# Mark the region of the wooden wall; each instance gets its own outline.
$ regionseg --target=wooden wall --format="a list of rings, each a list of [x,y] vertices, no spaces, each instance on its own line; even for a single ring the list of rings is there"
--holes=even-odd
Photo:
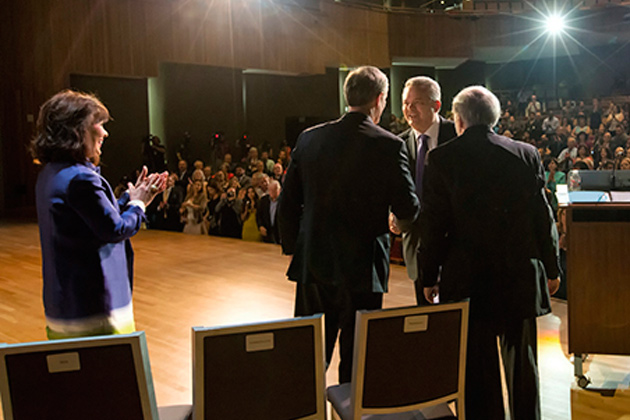
[[[168,62],[205,65],[236,69],[261,69],[311,75],[324,74],[326,68],[368,64],[389,68],[393,57],[471,57],[477,45],[522,45],[534,36],[533,32],[521,32],[530,22],[509,15],[477,17],[443,15],[392,14],[345,5],[331,0],[309,1],[313,8],[305,9],[274,0],[4,0],[2,7],[2,30],[0,34],[0,132],[3,193],[0,208],[20,210],[25,207],[32,207],[35,172],[26,148],[34,129],[33,121],[42,102],[58,90],[69,86],[70,74],[78,74],[144,78],[157,76],[160,63]]]

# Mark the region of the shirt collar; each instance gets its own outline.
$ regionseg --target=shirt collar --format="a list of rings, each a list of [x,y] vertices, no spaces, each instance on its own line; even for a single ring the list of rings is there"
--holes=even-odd
[[[414,133],[416,137],[416,139],[420,139],[420,135],[424,134],[428,136],[429,138],[433,140],[437,140],[439,133],[440,120],[438,116],[424,133],[420,133],[420,132],[412,128]]]

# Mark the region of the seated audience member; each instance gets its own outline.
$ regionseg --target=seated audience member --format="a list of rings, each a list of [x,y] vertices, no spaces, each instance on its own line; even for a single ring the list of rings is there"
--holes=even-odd
[[[218,217],[219,231],[219,235],[225,237],[238,238],[240,239],[242,235],[241,212],[242,206],[242,199],[237,196],[237,191],[233,188],[229,188],[226,192],[222,194],[220,200],[215,209],[215,211]]]
[[[597,169],[602,169],[602,166],[605,162],[613,159],[612,153],[608,147],[599,147],[594,153],[594,167]]]
[[[198,170],[199,170],[203,171],[204,166],[204,162],[201,160],[195,160],[193,164],[193,171]]]
[[[258,209],[259,200],[254,188],[250,186],[246,190],[245,198],[243,200],[243,206],[241,214],[242,228],[242,239],[244,240],[256,242],[262,242],[263,239],[257,225]]]
[[[608,129],[612,134],[616,133],[617,127],[620,126],[622,127],[622,131],[625,131],[625,124],[626,126],[625,116],[620,106],[618,105],[614,105],[606,120],[608,124]]]
[[[557,211],[558,207],[558,203],[556,195],[556,189],[557,185],[562,184],[566,184],[566,175],[562,172],[558,170],[558,162],[556,158],[551,158],[545,161],[547,167],[545,173],[545,187],[553,209]]]
[[[521,126],[519,122],[515,119],[514,115],[510,115],[507,120],[504,124],[504,131],[509,131],[514,135],[515,135],[521,131]]]
[[[537,100],[536,95],[532,95],[528,104],[525,110],[525,115],[528,119],[529,118],[533,116],[542,111],[542,107],[540,102]]]
[[[269,178],[266,174],[262,173],[258,173],[251,179],[253,180],[252,184],[255,188],[256,193],[258,194],[259,198],[261,198],[268,193]]]
[[[577,157],[578,152],[577,147],[577,142],[575,138],[569,137],[567,141],[567,147],[561,151],[557,159],[561,169],[564,173],[573,168],[572,167],[573,162]]]
[[[503,133],[504,136],[512,139],[514,138],[513,133],[509,130],[505,130]]]
[[[602,170],[613,170],[615,166],[614,161],[612,160],[605,160],[600,163],[600,167],[597,169]]]
[[[246,175],[245,170],[245,168],[243,164],[238,164],[235,169],[235,174],[234,179],[236,179],[241,187],[241,188],[245,188],[245,189],[252,185],[252,181],[250,177]]]
[[[587,123],[586,116],[583,114],[579,114],[577,119],[577,123],[572,132],[572,135],[577,138],[580,133],[586,133],[587,137],[591,133],[591,129],[589,125]]]
[[[207,185],[207,195],[208,199],[207,208],[205,213],[205,217],[207,228],[208,234],[210,235],[219,236],[219,222],[217,213],[216,208],[220,201],[223,191],[219,185],[218,186],[216,182],[212,181]]]
[[[563,116],[561,120],[560,126],[558,128],[557,132],[556,132],[558,136],[561,136],[565,138],[565,139],[572,135],[572,127],[568,117],[567,116]]]
[[[617,125],[615,129],[615,133],[611,140],[612,148],[623,147],[625,148],[628,140],[628,135],[625,133],[623,125]]]
[[[621,170],[630,170],[630,157],[625,157],[620,161],[619,168]]]
[[[578,154],[575,160],[576,162],[579,161],[584,161],[590,169],[594,169],[594,164],[593,159],[591,155],[590,150],[585,144],[582,144],[578,146]]]
[[[284,176],[284,172],[281,164],[279,163],[274,164],[272,175],[270,179],[278,181],[282,186]]]
[[[203,180],[199,179],[193,181],[186,197],[180,208],[180,210],[184,224],[183,232],[187,234],[207,234],[206,227],[204,221],[204,214],[206,209],[207,201],[206,192],[203,184]]]
[[[177,174],[173,173],[169,175],[167,182],[167,187],[162,194],[158,194],[151,205],[151,207],[155,206],[156,211],[155,216],[155,228],[163,230],[181,232],[183,227],[181,222],[180,209],[184,199],[184,191],[177,183]]]
[[[277,215],[278,199],[282,189],[280,183],[276,180],[271,180],[268,189],[269,193],[260,199],[259,208],[257,214],[257,221],[258,229],[264,242],[280,244],[281,243],[277,220]]]
[[[543,121],[542,125],[543,133],[548,136],[555,135],[556,131],[560,126],[560,121],[553,113],[549,112],[545,119]]]

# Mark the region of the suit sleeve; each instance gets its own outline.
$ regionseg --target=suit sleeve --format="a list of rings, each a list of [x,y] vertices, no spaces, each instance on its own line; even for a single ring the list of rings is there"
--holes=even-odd
[[[260,199],[258,208],[256,212],[256,219],[257,225],[260,229],[260,227],[265,227],[266,229],[263,213],[267,213],[267,203],[268,195],[265,195]]]
[[[427,160],[423,175],[423,197],[422,206],[419,218],[420,232],[420,246],[418,254],[419,279],[423,287],[431,287],[437,283],[441,264],[447,249],[447,236],[452,213],[450,202],[447,193],[446,183],[440,173],[438,164],[432,158]]]
[[[120,242],[131,237],[137,233],[144,218],[144,212],[137,206],[129,206],[121,213],[110,199],[109,194],[101,178],[94,174],[82,174],[71,181],[68,188],[68,203],[79,215],[99,239],[108,243]]]
[[[547,278],[554,279],[558,277],[561,271],[559,261],[559,251],[558,234],[552,209],[547,200],[545,192],[545,183],[544,170],[537,152],[534,155],[534,169],[536,173],[538,193],[535,198],[535,208],[533,213],[535,218],[534,222],[537,232],[538,246],[541,260],[545,268]]]
[[[290,255],[294,254],[296,247],[304,201],[303,196],[303,188],[300,170],[300,151],[299,147],[301,135],[292,154],[291,160],[286,172],[285,179],[279,203],[278,216],[278,222],[282,244],[283,253]]]
[[[415,186],[411,176],[405,142],[399,141],[400,146],[398,151],[395,171],[393,172],[395,177],[392,182],[393,195],[392,196],[391,210],[397,218],[399,226],[402,231],[408,231],[411,227],[418,216],[420,208],[419,200],[415,192]]]

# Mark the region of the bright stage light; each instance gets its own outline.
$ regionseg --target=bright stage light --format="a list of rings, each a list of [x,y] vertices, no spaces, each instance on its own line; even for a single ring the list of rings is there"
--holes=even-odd
[[[555,36],[560,34],[564,32],[566,25],[564,16],[557,14],[553,14],[546,17],[545,22],[546,31],[550,34]]]

